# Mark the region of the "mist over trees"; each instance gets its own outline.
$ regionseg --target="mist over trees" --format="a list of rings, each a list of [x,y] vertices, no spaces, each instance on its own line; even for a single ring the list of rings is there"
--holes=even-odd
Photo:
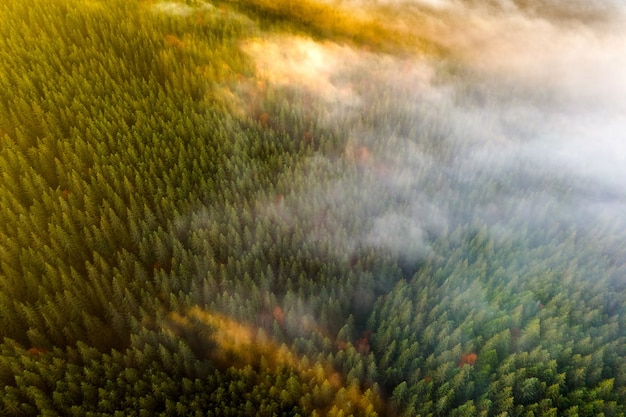
[[[607,1],[593,7],[556,1],[516,2],[426,1],[344,2],[240,0],[168,2],[129,0],[7,0],[0,7],[0,414],[10,416],[60,415],[349,416],[626,416],[626,193],[623,188],[626,78],[620,73],[626,61],[621,8]]]

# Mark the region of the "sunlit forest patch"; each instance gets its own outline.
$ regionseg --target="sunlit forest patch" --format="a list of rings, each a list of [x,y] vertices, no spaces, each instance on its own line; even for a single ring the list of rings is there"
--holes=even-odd
[[[184,336],[188,340],[198,342],[190,345],[197,355],[208,358],[218,367],[226,369],[233,367],[257,370],[258,379],[266,378],[270,375],[279,375],[287,370],[292,374],[286,382],[288,388],[278,392],[278,387],[273,386],[270,392],[279,393],[281,402],[286,401],[301,405],[302,409],[310,409],[321,415],[370,415],[381,409],[381,401],[376,392],[369,389],[363,391],[357,381],[352,380],[349,386],[345,384],[345,378],[325,361],[312,363],[308,357],[298,357],[285,344],[279,345],[260,328],[245,326],[227,317],[209,313],[194,306],[186,315],[173,314],[171,318],[170,329],[179,336]],[[273,317],[280,326],[284,326],[285,316],[277,306],[273,311]]]
[[[626,95],[624,9],[616,2],[431,0],[341,1],[273,1],[8,0],[0,4],[0,412],[1,416],[60,415],[349,416],[626,416],[626,205],[624,155]]]

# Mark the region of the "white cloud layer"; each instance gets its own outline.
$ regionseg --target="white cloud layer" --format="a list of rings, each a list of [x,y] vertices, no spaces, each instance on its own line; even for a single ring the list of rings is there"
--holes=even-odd
[[[277,37],[250,41],[244,48],[256,61],[259,75],[277,86],[300,88],[324,100],[338,118],[329,118],[328,123],[346,122],[352,133],[347,139],[346,158],[354,160],[364,174],[310,190],[314,193],[328,193],[339,188],[344,195],[354,196],[357,189],[364,201],[379,201],[392,198],[401,203],[386,212],[374,203],[369,228],[356,238],[361,244],[385,247],[402,255],[423,256],[429,251],[428,238],[464,222],[545,224],[550,221],[613,222],[617,229],[626,223],[615,214],[626,213],[626,70],[626,25],[621,10],[608,1],[591,7],[582,2],[535,1],[527,2],[502,1],[487,8],[479,2],[447,0],[398,1],[398,5],[417,4],[420,13],[429,13],[437,24],[429,26],[428,32],[449,49],[449,56],[438,60],[420,57],[397,57],[358,50],[329,42],[320,43],[302,37]],[[327,209],[342,217],[341,201],[329,200]],[[394,4],[387,1],[358,3],[362,6]],[[403,18],[410,22],[410,7]],[[384,113],[394,114],[385,123]],[[592,16],[586,23],[581,17]]]

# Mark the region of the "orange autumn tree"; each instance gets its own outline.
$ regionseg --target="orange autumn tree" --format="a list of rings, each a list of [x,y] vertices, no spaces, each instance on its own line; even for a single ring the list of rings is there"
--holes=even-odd
[[[470,366],[474,366],[476,362],[477,358],[477,354],[473,352],[466,354],[462,354],[461,358],[459,362],[459,367],[463,367],[465,364],[469,364]]]

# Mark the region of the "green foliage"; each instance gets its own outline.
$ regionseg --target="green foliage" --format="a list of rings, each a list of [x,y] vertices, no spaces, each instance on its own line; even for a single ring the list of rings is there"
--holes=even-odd
[[[576,248],[576,241],[552,242],[543,250],[523,250],[523,237],[502,242],[485,258],[487,270],[496,271],[505,268],[502,274],[491,275],[479,272],[484,267],[477,261],[469,265],[464,257],[471,252],[476,240],[462,242],[445,261],[433,259],[434,265],[417,273],[409,283],[399,283],[391,293],[377,304],[371,324],[376,330],[373,345],[382,365],[379,370],[383,375],[398,375],[388,381],[390,388],[397,384],[401,375],[416,375],[416,379],[409,379],[394,388],[393,399],[398,396],[400,386],[404,397],[417,396],[422,399],[412,406],[417,414],[451,415],[472,409],[474,413],[526,415],[530,412],[551,415],[576,412],[585,415],[623,413],[623,390],[614,390],[613,378],[623,378],[622,370],[610,366],[611,358],[624,355],[624,336],[619,329],[624,327],[608,324],[613,320],[624,320],[621,314],[603,323],[591,324],[584,318],[602,306],[594,303],[588,296],[587,270],[598,266],[579,264],[573,283],[561,287],[561,293],[541,301],[542,307],[532,298],[527,305],[523,294],[528,294],[530,288],[556,286],[563,276],[549,272],[552,265],[558,264],[571,255],[564,251],[569,247]],[[546,267],[546,272],[529,282],[516,265],[501,264],[514,247],[516,256],[536,272]],[[413,355],[413,366],[407,369],[400,350],[386,348],[395,344],[396,339],[423,347]],[[455,352],[477,352],[476,365],[459,365],[460,354]],[[416,319],[415,315],[403,314],[404,309],[429,312],[430,320]],[[577,315],[562,315],[565,305],[578,305]],[[617,293],[604,298],[610,304],[624,304]],[[402,331],[389,335],[389,322]],[[425,377],[431,384],[426,391]],[[399,308],[411,299],[410,306]],[[429,298],[421,297],[427,290]]]
[[[176,3],[83,0],[29,1],[8,0],[0,4],[0,222],[0,415],[16,415],[391,415],[484,416],[507,415],[624,415],[626,411],[626,340],[624,267],[602,247],[603,229],[578,232],[572,227],[514,225],[516,233],[503,240],[497,224],[458,224],[439,234],[426,233],[430,250],[417,263],[388,249],[358,241],[374,220],[399,202],[386,185],[382,165],[372,169],[346,150],[355,125],[413,138],[420,151],[440,162],[452,157],[425,114],[416,129],[410,110],[395,108],[392,92],[379,91],[380,99],[359,120],[328,126],[326,104],[293,87],[258,86],[253,64],[238,46],[278,20],[304,19],[310,9],[321,12],[308,20],[305,31],[347,42],[351,28],[359,29],[353,43],[387,51],[407,48],[396,36],[373,23],[344,15],[348,28],[329,21],[329,9],[313,2],[295,3],[286,11],[266,2],[223,2],[219,8],[198,0]],[[423,171],[416,184],[454,209],[486,198],[482,191],[439,190],[442,180]],[[372,199],[361,190],[373,189],[380,198]],[[371,145],[372,154],[388,144]],[[511,186],[504,180],[492,188]]]

